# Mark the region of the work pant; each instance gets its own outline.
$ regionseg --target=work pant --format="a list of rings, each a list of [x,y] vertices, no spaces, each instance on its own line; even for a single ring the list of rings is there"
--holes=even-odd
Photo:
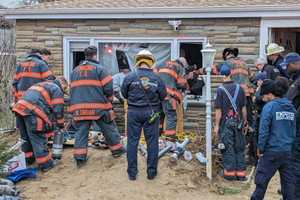
[[[21,139],[24,141],[22,145],[22,150],[25,154],[25,157],[27,161],[35,159],[41,169],[46,169],[52,166],[53,162],[51,154],[48,149],[47,142],[48,144],[46,133],[36,131],[35,128],[34,122],[36,121],[36,116],[31,115],[27,116],[23,116],[17,115],[18,127],[21,135]]]
[[[224,177],[227,178],[232,178],[239,177],[244,178],[246,175],[245,153],[244,155],[245,147],[245,137],[242,132],[243,131],[238,129],[239,121],[233,118],[229,118],[224,121],[224,122],[221,128],[220,135],[221,142],[225,145],[225,149],[223,150],[222,151],[222,155],[224,171]]]
[[[293,170],[295,181],[295,200],[300,200],[300,158],[294,158],[293,161]]]
[[[128,119],[127,124],[128,128],[127,151],[127,155],[128,167],[127,171],[129,176],[136,176],[138,172],[137,165],[137,155],[138,147],[142,129],[144,130],[144,135],[146,140],[147,148],[147,171],[148,175],[153,175],[157,173],[158,156],[159,148],[158,142],[159,134],[159,118],[155,120],[155,122],[151,124],[147,123],[151,114],[151,110],[134,110],[128,109]]]
[[[177,108],[177,103],[176,99],[172,98],[169,99],[165,100],[164,99],[163,105],[163,109],[165,116],[166,126],[164,131],[164,135],[167,136],[174,136],[176,135],[177,117],[176,106]]]
[[[277,152],[271,153],[264,153],[262,157],[259,159],[257,167],[255,179],[256,189],[252,195],[251,200],[260,200],[264,199],[264,196],[268,186],[268,184],[271,179],[275,174],[277,170],[279,171],[281,184],[281,189],[283,197],[283,200],[294,200],[294,188],[295,190],[294,183],[293,170],[291,154],[286,152],[281,153]]]
[[[91,120],[87,120],[83,121],[78,121],[75,123],[76,129],[75,139],[74,152],[74,158],[77,160],[86,160],[87,158],[87,150],[88,144],[89,130],[91,126],[93,121]],[[95,121],[102,131],[106,141],[109,147],[112,152],[120,149],[124,147],[120,144],[120,135],[116,125],[115,121],[111,121],[107,120],[101,118],[101,119]]]

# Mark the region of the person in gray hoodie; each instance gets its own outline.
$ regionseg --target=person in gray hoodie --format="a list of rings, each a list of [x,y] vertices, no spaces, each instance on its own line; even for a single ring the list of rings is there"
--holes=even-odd
[[[268,102],[263,108],[260,121],[258,145],[258,155],[259,159],[255,179],[256,188],[250,200],[263,200],[269,182],[276,172],[279,171],[281,182],[282,194],[284,200],[294,200],[294,181],[292,165],[291,166],[292,160],[292,147],[295,139],[296,131],[296,110],[290,101],[286,98],[284,96],[288,88],[288,80],[282,77],[278,77],[275,81],[269,79],[264,81],[261,87],[261,94],[264,102]]]

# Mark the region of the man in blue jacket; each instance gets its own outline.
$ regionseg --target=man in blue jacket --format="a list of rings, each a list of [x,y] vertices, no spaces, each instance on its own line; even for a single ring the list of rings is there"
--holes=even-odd
[[[159,134],[159,124],[160,118],[159,114],[161,111],[162,102],[167,95],[165,84],[163,82],[152,70],[155,60],[154,56],[147,50],[142,50],[135,56],[135,64],[138,69],[125,77],[121,90],[124,97],[128,102],[128,117],[127,124],[128,130],[127,153],[128,168],[127,171],[130,180],[135,180],[138,172],[137,165],[137,151],[142,129],[143,129],[147,145],[147,177],[150,181],[155,178],[157,174],[158,154],[159,148],[158,144]]]
[[[294,181],[292,165],[292,158],[291,154],[296,132],[296,112],[294,107],[288,99],[283,97],[288,89],[288,83],[286,79],[280,77],[275,80],[265,80],[261,87],[261,94],[265,102],[269,102],[264,107],[261,116],[258,144],[258,152],[259,160],[255,180],[256,188],[250,200],[263,200],[269,182],[274,175],[278,170],[280,174],[283,199],[288,200],[294,200]]]

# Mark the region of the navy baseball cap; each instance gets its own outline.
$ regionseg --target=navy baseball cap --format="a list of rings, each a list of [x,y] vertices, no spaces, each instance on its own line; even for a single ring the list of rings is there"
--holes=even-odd
[[[287,54],[284,59],[284,60],[281,64],[281,66],[287,66],[288,64],[300,61],[300,57],[298,53],[293,52],[288,54]]]

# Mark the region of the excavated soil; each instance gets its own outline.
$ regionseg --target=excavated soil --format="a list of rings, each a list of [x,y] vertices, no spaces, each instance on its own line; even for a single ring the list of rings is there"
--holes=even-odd
[[[145,170],[145,159],[139,155],[139,175],[136,181],[129,181],[127,178],[126,169],[127,165],[125,156],[117,159],[112,158],[109,151],[92,149],[89,149],[89,160],[87,165],[81,169],[77,169],[74,164],[72,157],[72,148],[65,149],[63,160],[53,169],[46,173],[39,173],[38,179],[21,181],[18,185],[22,192],[22,197],[27,200],[94,200],[98,199],[109,200],[181,200],[197,200],[201,199],[210,200],[231,200],[235,199],[244,200],[248,199],[255,186],[252,181],[248,184],[242,183],[229,183],[218,177],[212,184],[203,176],[203,168],[194,160],[188,163],[181,159],[176,166],[170,165],[168,160],[168,156],[163,157],[159,163],[159,174],[157,178],[151,181],[147,180]],[[281,198],[276,193],[279,184],[278,175],[271,182],[265,200],[272,200]]]

